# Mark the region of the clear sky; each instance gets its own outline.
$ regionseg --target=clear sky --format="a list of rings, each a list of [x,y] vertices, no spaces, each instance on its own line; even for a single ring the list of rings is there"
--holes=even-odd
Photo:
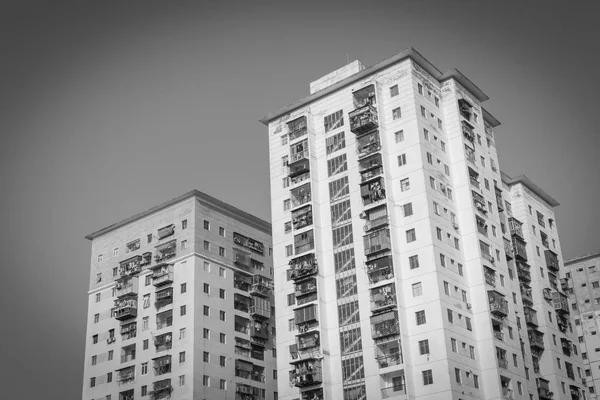
[[[565,258],[600,250],[595,228],[600,223],[598,142],[599,1],[313,1],[190,2],[110,1],[3,5],[0,15],[0,86],[0,165],[3,273],[0,283],[0,299],[5,315],[0,323],[3,395],[23,398],[78,399],[81,393],[90,246],[84,235],[196,188],[263,218],[270,219],[267,133],[257,119],[308,94],[309,83],[357,58],[368,66],[413,46],[440,69],[458,68],[491,97],[484,106],[503,123],[496,134],[501,168],[510,175],[525,174],[561,203],[556,212]]]

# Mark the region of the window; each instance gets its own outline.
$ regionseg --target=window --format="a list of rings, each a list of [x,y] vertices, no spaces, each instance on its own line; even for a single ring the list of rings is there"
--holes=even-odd
[[[181,243],[181,250],[185,250],[187,246],[187,240],[182,240]]]
[[[186,293],[187,289],[187,285],[186,283],[182,283],[180,286],[180,293]]]
[[[428,385],[433,384],[433,379],[432,370],[424,370],[426,371],[422,371],[423,383],[423,385]]]
[[[431,153],[427,152],[426,154],[427,160],[429,164],[433,164],[432,161],[432,157]]]
[[[290,209],[291,207],[291,200],[289,199],[287,199],[283,201],[283,205],[284,211],[286,211]]]
[[[447,309],[448,322],[453,323],[453,313],[451,309]]]
[[[90,380],[90,387],[95,387],[96,382],[96,378],[94,377],[93,376]]]
[[[438,240],[442,241],[443,237],[442,239],[442,232],[441,228],[437,227],[436,228],[436,236]]]
[[[226,277],[226,272],[225,268],[221,267],[219,267],[219,277],[224,278]]]
[[[204,250],[206,251],[210,251],[210,244],[209,242],[205,240],[203,246]]]
[[[398,95],[399,94],[398,85],[393,85],[395,86],[390,87],[390,97],[394,97]]]
[[[210,285],[208,283],[204,283],[203,286],[203,292],[207,294],[211,293],[210,292]]]
[[[226,384],[226,380],[224,379],[220,379],[220,384],[219,388],[222,390],[227,390]]]
[[[210,314],[210,307],[206,305],[204,305],[203,308],[203,315],[205,316],[209,316]]]
[[[428,340],[423,340],[418,342],[419,344],[419,350],[421,355],[428,354],[429,354],[430,350],[429,349],[429,345]]]
[[[410,189],[410,183],[409,178],[405,178],[400,181],[401,191],[406,191]]]
[[[210,362],[210,356],[209,352],[204,351],[203,354],[203,362],[208,363]]]
[[[142,320],[142,331],[145,331],[149,329],[149,317],[144,317]]]
[[[419,264],[418,255],[414,255],[409,257],[409,261],[410,269],[414,269],[419,268]]]
[[[439,104],[440,100],[438,97],[434,97],[435,106],[439,108]]]
[[[203,225],[204,229],[206,230],[210,230],[210,222],[206,220],[204,220]]]
[[[291,293],[287,295],[287,300],[288,306],[291,306],[295,304],[295,293]]]
[[[181,307],[180,305],[180,316],[185,316],[186,314],[186,305],[182,305]]]
[[[184,339],[186,335],[186,328],[180,328],[180,332],[179,339]]]
[[[398,166],[402,166],[406,164],[406,154],[402,154],[398,156]]]
[[[220,356],[220,365],[221,367],[225,367],[226,365],[226,357],[224,356]]]
[[[220,310],[220,319],[221,321],[225,321],[226,319],[226,312],[222,310]]]
[[[99,254],[97,257],[97,263],[102,263],[103,259],[103,254]]]
[[[147,237],[147,243],[151,243],[152,241],[152,234],[148,234]]]
[[[395,142],[398,143],[404,141],[404,134],[403,130],[401,130],[396,132],[395,133]]]
[[[210,377],[207,375],[203,375],[203,386],[208,387],[210,386]]]
[[[329,177],[345,171],[347,170],[347,159],[346,154],[341,154],[341,155],[331,159],[327,160],[328,174]]]
[[[113,251],[113,256],[116,257],[119,255],[119,248],[114,248]]]
[[[416,321],[417,325],[421,325],[426,323],[426,318],[424,309],[415,313],[416,317]]]
[[[293,255],[293,246],[291,245],[287,245],[285,248],[286,257],[289,257]]]
[[[101,293],[96,293],[95,297],[95,301],[96,303],[100,302],[101,298]]]
[[[226,293],[225,289],[219,289],[219,298],[224,299],[226,298]]]
[[[146,339],[144,340],[143,341],[143,350],[147,350],[149,347],[149,341],[150,340]]]
[[[440,207],[438,203],[434,201],[433,204],[434,209],[434,213],[439,216],[440,214],[441,216]]]
[[[404,215],[404,217],[407,217],[413,215],[413,212],[412,203],[408,203],[402,206]]]
[[[326,138],[326,154],[328,155],[332,153],[342,149],[345,148],[345,139],[344,132],[340,132],[330,137]]]
[[[91,358],[91,365],[96,365],[97,363],[97,356],[95,355],[94,354]]]
[[[149,286],[151,283],[152,277],[151,275],[147,275],[145,278],[145,286]]]
[[[116,277],[118,273],[118,268],[116,267],[114,267],[112,271],[113,277]]]
[[[94,315],[94,323],[98,323],[99,322],[99,318],[100,314],[98,313]]]
[[[210,339],[210,330],[207,328],[203,328],[203,338],[206,339]],[[207,312],[207,306],[205,306],[205,312]]]
[[[220,333],[220,343],[226,343],[226,337],[225,333]]]
[[[419,283],[415,283],[412,285],[412,289],[413,297],[417,297],[422,295],[422,286],[421,282],[417,282]]]
[[[226,256],[226,252],[224,247],[219,247],[219,256],[225,257]]]
[[[343,113],[343,109],[325,117],[324,119],[324,123],[325,133],[329,132],[334,129],[335,129],[344,125]]]
[[[423,88],[422,84],[418,83],[417,85],[418,91],[418,93],[422,95],[423,93]]]
[[[455,378],[457,383],[461,383],[461,370],[457,368],[455,368]]]
[[[141,366],[141,375],[146,375],[148,372],[148,362],[144,363],[142,363]]]
[[[426,110],[424,106],[420,106],[420,108],[421,116],[425,118],[426,120],[427,116]]]
[[[416,233],[414,227],[413,229],[407,230],[406,233],[406,237],[407,243],[410,243],[416,241]]]
[[[401,108],[399,107],[392,110],[392,114],[393,120],[395,120],[401,118]]]
[[[431,188],[435,190],[436,188],[436,183],[435,178],[431,177],[430,178],[430,184]]]

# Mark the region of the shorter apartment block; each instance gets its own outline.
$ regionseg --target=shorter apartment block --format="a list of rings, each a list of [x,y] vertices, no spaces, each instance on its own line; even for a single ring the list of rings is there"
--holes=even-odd
[[[273,268],[271,258],[271,228],[269,223],[198,191],[192,191],[170,201],[86,236],[92,243],[92,251],[83,390],[83,400],[156,400],[170,398],[185,400],[200,399],[271,400],[277,398],[277,387],[273,287]]]

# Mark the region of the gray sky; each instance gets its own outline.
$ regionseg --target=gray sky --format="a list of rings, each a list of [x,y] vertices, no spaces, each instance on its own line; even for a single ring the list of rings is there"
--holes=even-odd
[[[484,106],[503,123],[496,135],[501,168],[510,175],[524,173],[561,203],[556,216],[566,258],[600,249],[594,227],[600,223],[597,202],[600,179],[597,157],[598,79],[599,1],[378,1],[304,2],[164,2],[94,2],[29,6],[4,4],[0,17],[0,84],[1,129],[0,164],[3,272],[0,300],[5,309],[0,350],[5,372],[0,376],[4,394],[28,398],[77,399],[81,393],[90,246],[84,235],[195,188],[199,189],[265,219],[270,219],[267,134],[258,118],[308,94],[309,82],[346,64],[348,54],[368,66],[413,46],[440,69],[458,68],[492,98]]]

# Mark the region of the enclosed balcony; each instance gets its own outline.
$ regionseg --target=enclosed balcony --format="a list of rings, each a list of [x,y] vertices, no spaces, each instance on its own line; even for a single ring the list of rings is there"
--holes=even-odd
[[[301,353],[315,349],[320,347],[320,335],[319,331],[313,331],[297,336],[297,348],[300,354]]]
[[[119,263],[119,275],[122,277],[133,275],[141,272],[141,261],[142,257],[139,255],[130,258]]]
[[[396,310],[392,310],[381,314],[376,315],[371,317],[371,321],[372,337],[375,340],[381,339],[392,336],[399,335],[400,332],[398,314]]]
[[[248,275],[235,271],[234,274],[234,288],[240,290],[248,292],[252,283],[252,277]]]
[[[235,347],[234,351],[236,355],[240,355],[246,357],[250,357],[251,353],[250,353],[252,346],[251,348],[251,343],[249,340],[240,338],[239,337],[235,337]]]
[[[301,400],[324,400],[324,396],[322,387],[318,389],[316,389],[302,392],[301,395]]]
[[[557,272],[559,271],[559,264],[558,257],[556,253],[550,250],[545,250],[544,253],[547,267],[550,271]]]
[[[170,332],[155,336],[154,337],[154,343],[157,352],[159,351],[171,349],[172,345],[172,334],[173,333]]]
[[[383,227],[389,224],[389,219],[387,207],[386,205],[383,205],[372,208],[365,212],[366,221],[363,229],[366,232],[372,231]]]
[[[235,266],[238,268],[248,272],[252,272],[251,264],[252,264],[251,254],[242,250],[238,248],[233,248],[233,258]]]
[[[524,305],[533,305],[532,289],[527,287],[523,284],[520,284],[520,289],[522,300]]]
[[[292,385],[300,388],[312,386],[322,383],[322,369],[320,360],[305,360],[307,361],[300,362],[294,365],[294,369],[289,374],[290,382]]]
[[[236,360],[235,361],[235,377],[239,377],[250,380],[254,365],[250,362],[243,360],[238,359]]]
[[[244,384],[238,383],[236,383],[236,391],[235,400],[262,400],[255,396],[254,393],[254,389],[252,386]]]
[[[174,224],[172,224],[158,229],[157,235],[159,240],[161,240],[174,234],[175,227]]]
[[[161,375],[166,374],[171,372],[172,363],[171,362],[171,355],[166,355],[164,356],[158,357],[153,359],[153,367],[155,375]]]
[[[383,174],[383,168],[382,157],[380,153],[375,154],[359,161],[359,171],[361,175],[361,182],[365,182]]]
[[[310,170],[310,160],[307,158],[298,161],[294,163],[288,165],[288,176],[292,181],[293,184],[300,182],[306,179],[301,179],[299,178],[308,174]]]
[[[156,324],[157,328],[155,329],[159,330],[172,326],[173,320],[173,311],[172,309],[157,314],[156,317]]]
[[[577,386],[573,385],[569,385],[571,400],[581,400],[581,394],[580,390]],[[573,374],[573,377],[569,377],[572,379],[575,379]]]
[[[352,93],[353,97],[353,102],[354,108],[359,108],[368,105],[376,105],[376,98],[375,87],[374,83],[369,85],[357,90]]]
[[[513,247],[511,241],[505,238],[503,238],[504,248],[505,253],[507,262],[513,259],[514,259],[514,254]]]
[[[549,381],[545,379],[541,378],[537,378],[537,383],[538,395],[540,399],[541,400],[553,400],[554,397],[552,392],[550,390]]]
[[[136,344],[132,344],[122,348],[120,361],[121,363],[125,363],[133,361],[136,359]]]
[[[177,246],[175,239],[160,245],[156,247],[155,262],[160,263],[165,261],[176,256]]]
[[[121,321],[137,317],[137,299],[119,299],[115,301],[115,306],[112,311],[115,318],[116,319]]]
[[[150,265],[152,261],[152,253],[150,252],[146,252],[142,254],[142,257],[140,265],[143,266]]]
[[[116,290],[115,296],[120,299],[124,297],[137,297],[138,293],[138,277],[133,277],[129,276],[124,278],[123,278],[116,282],[115,286]]]
[[[528,264],[521,262],[517,262],[517,273],[519,280],[523,282],[527,284],[532,281],[531,280],[530,266]]]
[[[479,177],[479,173],[478,173],[470,167],[468,167],[469,180],[471,185],[478,189],[480,188]]]
[[[295,323],[298,328],[300,334],[304,333],[313,328],[318,326],[318,312],[317,305],[312,304],[305,307],[298,309],[294,310]]]
[[[528,337],[531,349],[535,352],[540,352],[544,350],[544,343],[543,338],[544,334],[538,330],[532,329],[533,330],[528,330]]]
[[[256,296],[252,296],[252,305],[250,308],[250,316],[255,319],[269,319],[271,316],[271,302],[267,299],[262,297]]]
[[[402,351],[399,343],[396,339],[391,341],[379,344],[375,348],[375,357],[379,368],[381,369],[403,364],[403,360]]]
[[[159,381],[153,382],[152,389],[149,393],[151,400],[156,400],[170,397],[172,392],[173,392],[173,388],[171,384],[171,379],[164,379]]]
[[[290,153],[289,164],[291,165],[299,161],[304,160],[309,158],[308,139],[305,139],[296,143],[295,143],[290,146]]]
[[[504,334],[502,330],[503,328],[502,322],[496,321],[492,319],[492,333],[494,338],[500,341],[504,341]]]
[[[367,206],[368,205],[377,203],[384,200],[386,197],[386,193],[384,184],[383,177],[377,177],[372,180],[368,182],[361,184],[361,196],[363,200],[363,205]]]
[[[490,286],[492,287],[496,287],[496,274],[494,270],[488,267],[484,266],[484,275],[485,283]]]
[[[255,296],[268,297],[271,293],[273,286],[272,280],[261,275],[254,275],[252,279],[252,285],[250,289],[250,295]]]
[[[504,202],[502,196],[502,189],[500,189],[500,188],[496,186],[494,187],[495,191],[496,202],[498,209],[499,212],[503,212],[504,210]]]
[[[310,253],[302,256],[291,259],[289,263],[290,267],[290,271],[289,275],[291,280],[298,281],[303,279],[318,274],[318,267],[316,257],[314,253]]]
[[[488,299],[490,307],[490,312],[498,318],[503,319],[507,317],[509,310],[508,305],[508,301],[504,299],[504,296],[500,293],[494,290],[488,290]]]
[[[168,305],[173,303],[173,289],[174,288],[171,287],[164,289],[156,292],[155,303],[155,307],[158,308],[164,307]]]
[[[135,338],[137,334],[137,323],[135,322],[125,324],[121,325],[120,329],[121,339],[123,340],[127,340],[133,338]]]
[[[127,390],[119,392],[118,399],[119,400],[134,400],[134,389],[130,389],[128,390]]]
[[[269,321],[263,320],[252,320],[250,324],[250,336],[252,340],[265,341],[269,339]]]
[[[307,206],[297,209],[292,212],[292,223],[294,230],[302,229],[303,228],[309,226],[313,224],[313,219],[312,206],[308,204]]]
[[[234,330],[237,332],[245,334],[249,334],[250,332],[250,326],[251,324],[249,319],[244,318],[237,315],[235,315],[234,320]]]
[[[520,238],[516,236],[513,236],[512,240],[514,253],[516,259],[518,260],[527,261],[528,259],[526,249],[526,243]]]
[[[474,126],[469,123],[465,121],[461,121],[461,127],[464,138],[466,139],[473,144],[475,143],[475,139]]]
[[[376,254],[392,250],[391,249],[391,242],[390,233],[389,229],[382,229],[375,231],[368,234],[363,237],[364,243],[364,248],[365,256],[372,257]]]
[[[394,276],[393,263],[391,255],[383,257],[368,261],[366,264],[367,272],[368,277],[371,284],[377,284],[378,282],[392,278]]]
[[[470,120],[472,116],[473,112],[472,110],[473,106],[470,102],[463,98],[459,99],[458,100],[458,106],[460,115],[467,120]]]
[[[378,115],[376,107],[370,104],[365,105],[356,109],[349,113],[350,126],[350,130],[354,133],[358,135],[377,129],[379,125],[378,120]]]
[[[317,294],[317,283],[315,277],[310,279],[306,280],[301,283],[295,285],[295,295],[296,299],[302,298],[311,294]]]
[[[537,312],[532,308],[527,306],[523,307],[525,319],[527,325],[530,326],[537,328],[538,326]]]
[[[307,134],[307,116],[302,116],[292,121],[287,123],[288,130],[289,140],[292,141]]]
[[[131,366],[117,370],[116,371],[116,381],[118,385],[122,385],[130,383],[133,383],[135,379],[135,366]]]
[[[562,350],[564,355],[569,356],[571,356],[572,348],[573,348],[572,343],[572,342],[567,339],[563,338],[561,338],[561,344]]]
[[[561,278],[560,280],[561,290],[566,293],[572,288],[572,286],[569,279],[567,278]]]
[[[476,221],[477,231],[481,234],[487,237],[488,235],[488,226],[486,222],[483,218],[476,216]]]
[[[374,289],[371,289],[370,293],[371,303],[371,310],[374,314],[390,308],[397,307],[397,301],[396,297],[395,284],[392,283],[387,285],[381,286]]]
[[[522,222],[513,217],[509,217],[508,222],[509,220],[509,227],[511,234],[511,235],[521,237],[519,238],[524,238],[522,230]]]
[[[297,255],[314,249],[314,234],[313,229],[309,231],[303,232],[294,236],[294,246],[295,254]]]
[[[470,145],[465,144],[464,146],[466,158],[468,161],[474,165],[476,165],[476,154],[474,149],[469,146]]]
[[[562,333],[566,333],[568,329],[569,325],[568,319],[566,316],[562,315],[558,314],[560,315],[557,315],[557,324],[559,329]]]
[[[508,362],[506,358],[506,350],[496,347],[496,355],[498,367],[504,369],[508,369]]]
[[[259,360],[264,361],[265,349],[265,345],[268,340],[269,339],[265,339],[257,337],[253,337],[252,339],[251,348],[251,353],[250,351],[251,358]]]
[[[162,263],[152,267],[152,282],[155,287],[160,287],[172,283],[174,279],[173,264]]]
[[[485,200],[483,196],[475,191],[471,191],[473,198],[473,203],[476,209],[483,214],[487,214],[487,212]]]
[[[378,130],[367,134],[356,138],[357,146],[356,152],[359,159],[369,156],[380,151],[382,149]]]
[[[552,294],[552,300],[554,307],[555,311],[560,314],[568,314],[570,313],[569,308],[568,299],[566,295],[555,290]]]

